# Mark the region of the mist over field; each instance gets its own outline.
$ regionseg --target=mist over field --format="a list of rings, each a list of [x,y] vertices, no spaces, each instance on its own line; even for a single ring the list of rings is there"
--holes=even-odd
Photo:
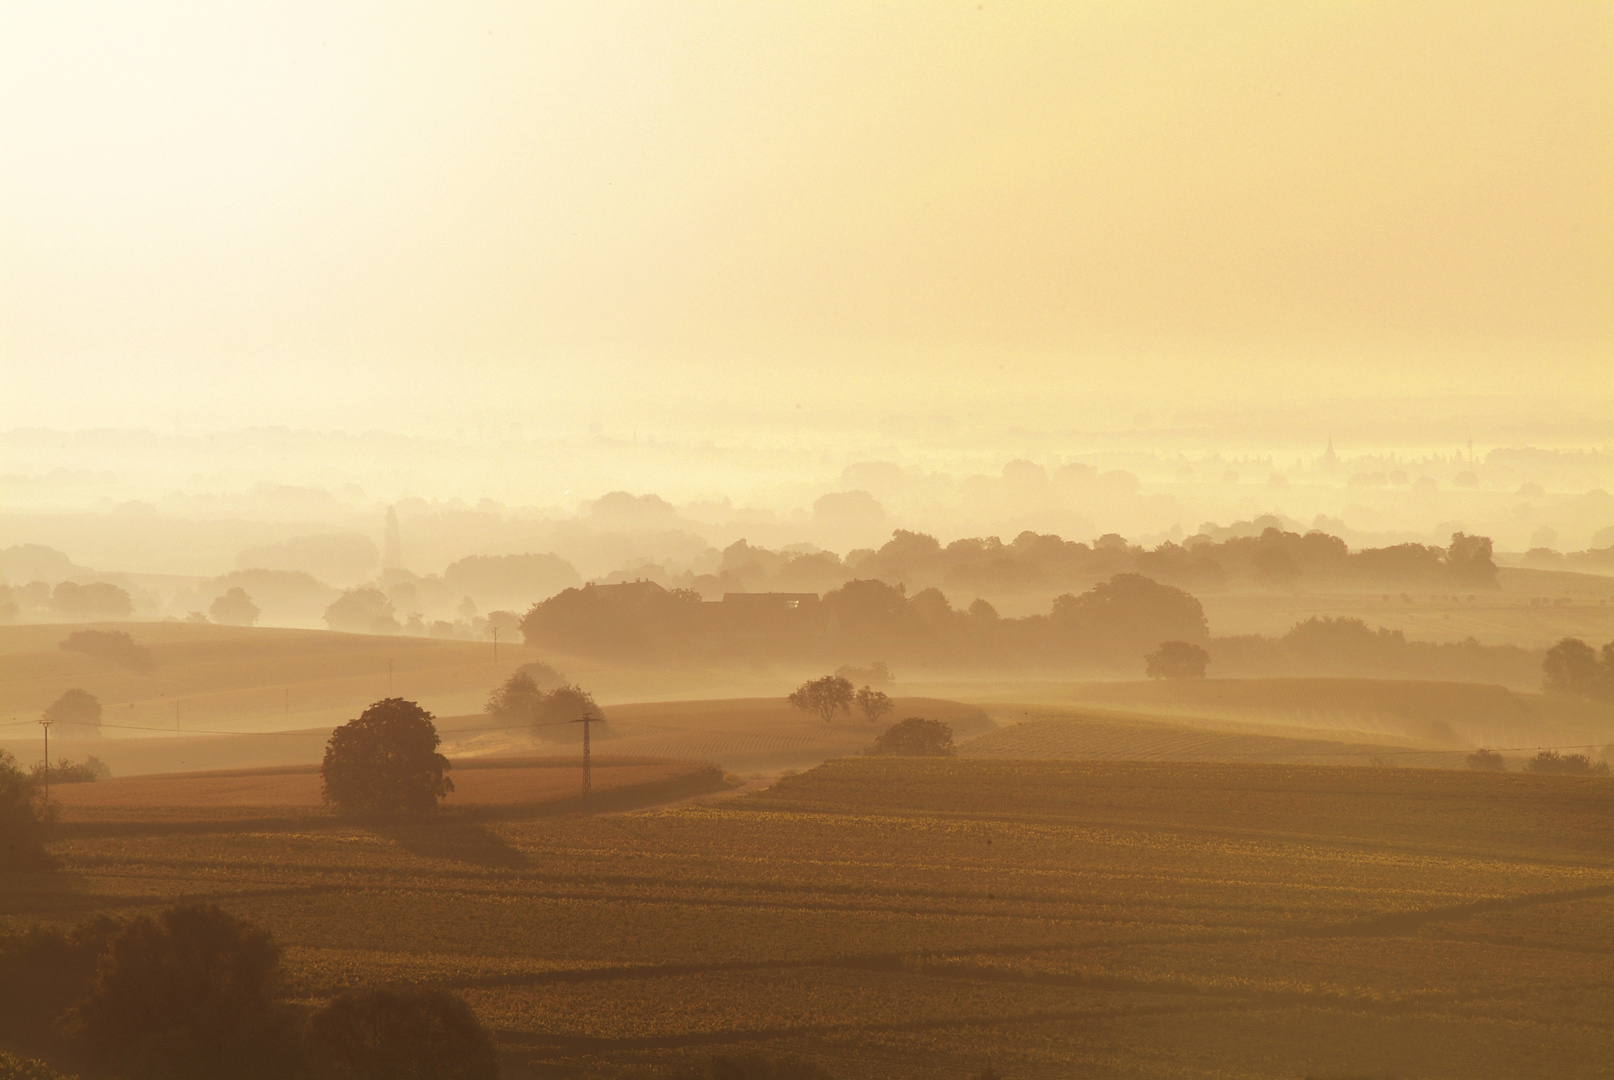
[[[26,0],[0,8],[0,1080],[538,1080],[1051,1080],[1172,1076],[1248,1080],[1590,1080],[1614,1058],[1614,347],[1614,6],[1589,4],[520,4],[60,5]]]

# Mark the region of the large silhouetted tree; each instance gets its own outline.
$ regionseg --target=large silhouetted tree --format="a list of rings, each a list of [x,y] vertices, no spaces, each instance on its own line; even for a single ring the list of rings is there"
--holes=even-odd
[[[849,709],[855,697],[853,684],[845,678],[837,675],[831,675],[803,683],[787,699],[791,706],[819,717],[827,723],[831,722],[836,712]]]
[[[453,782],[445,775],[451,765],[437,750],[440,741],[431,714],[412,701],[390,697],[371,705],[359,718],[334,730],[327,747],[322,767],[325,800],[345,810],[387,813],[419,813],[433,810],[442,797],[453,790]]]

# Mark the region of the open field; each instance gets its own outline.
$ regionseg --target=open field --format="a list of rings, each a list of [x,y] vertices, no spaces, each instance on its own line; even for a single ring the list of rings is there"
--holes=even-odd
[[[80,687],[95,695],[103,705],[105,734],[182,736],[198,732],[327,729],[354,717],[371,702],[390,695],[403,696],[442,716],[477,713],[491,691],[522,664],[541,659],[592,691],[602,703],[672,697],[714,696],[716,692],[784,694],[794,682],[773,672],[709,672],[692,668],[638,670],[540,653],[520,644],[500,642],[496,666],[492,643],[338,633],[327,631],[130,622],[126,623],[0,626],[0,739],[7,738],[6,720],[30,721],[67,688]],[[150,654],[154,664],[149,672],[134,671],[113,661],[57,648],[71,630],[121,629]],[[75,734],[63,728],[55,734],[71,738]]]
[[[1600,643],[1614,639],[1614,578],[1601,575],[1505,567],[1497,574],[1500,588],[1493,590],[1408,590],[1387,586],[1380,590],[1339,593],[1281,592],[1214,593],[1198,594],[1215,635],[1258,634],[1280,636],[1298,622],[1316,616],[1361,618],[1371,626],[1403,631],[1409,640],[1452,642],[1472,637],[1486,645],[1514,644],[1528,648],[1544,648],[1569,635]]]
[[[1212,764],[843,758],[756,794],[654,812],[479,822],[453,814],[436,823],[371,827],[336,821],[198,829],[86,823],[65,828],[54,846],[60,868],[0,880],[0,929],[154,910],[178,897],[213,900],[270,928],[284,947],[293,994],[311,1003],[346,988],[400,982],[460,991],[496,1031],[513,1076],[642,1076],[676,1058],[723,1050],[807,1053],[840,1077],[970,1077],[990,1064],[1008,1079],[1074,1077],[1282,1078],[1387,1075],[1451,1080],[1601,1077],[1614,1061],[1614,783],[1601,779],[1427,770]]]
[[[52,802],[59,807],[59,820],[68,823],[102,820],[110,810],[121,821],[151,809],[193,813],[204,820],[209,810],[222,808],[315,809],[323,807],[321,776],[313,765],[265,769],[187,773],[107,779],[90,783],[59,784],[52,788]],[[450,774],[456,789],[443,800],[445,808],[530,806],[572,799],[580,792],[581,766],[578,758],[537,758],[529,759],[490,759],[456,762]],[[711,772],[711,767],[697,762],[600,756],[593,762],[592,787],[596,792],[661,783]]]
[[[1422,746],[1353,741],[1305,735],[1298,729],[1284,729],[1288,734],[1274,734],[1258,730],[1234,731],[1210,721],[1197,725],[1169,722],[1157,717],[1108,711],[1059,709],[1044,707],[1007,706],[992,710],[1004,719],[1013,716],[1019,721],[959,744],[962,756],[1026,760],[1212,761],[1347,765],[1393,765],[1426,768],[1467,768],[1467,751]],[[1510,767],[1518,768],[1523,754],[1510,757]]]
[[[1326,739],[1358,743],[1399,745],[1452,751],[1476,747],[1588,746],[1596,753],[1614,742],[1614,708],[1604,704],[1513,691],[1503,687],[1476,683],[1320,678],[1286,678],[929,684],[926,689],[980,705],[1000,727],[1033,718],[1124,714],[1123,719],[1181,725],[1240,734]]]

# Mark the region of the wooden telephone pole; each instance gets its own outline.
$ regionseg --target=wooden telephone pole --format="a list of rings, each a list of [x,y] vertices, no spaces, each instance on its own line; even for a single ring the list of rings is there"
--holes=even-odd
[[[588,808],[591,794],[591,763],[590,740],[590,724],[594,722],[601,722],[603,718],[586,715],[572,722],[584,724],[583,751],[583,774],[582,799],[585,812]]]

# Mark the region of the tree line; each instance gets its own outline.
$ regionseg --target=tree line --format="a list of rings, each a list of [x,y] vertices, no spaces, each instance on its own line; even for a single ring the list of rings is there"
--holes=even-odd
[[[632,571],[669,589],[688,588],[706,596],[739,591],[828,592],[856,579],[877,579],[915,592],[927,588],[991,594],[1052,593],[1084,589],[1096,581],[1124,573],[1139,573],[1166,584],[1204,591],[1253,588],[1282,591],[1295,588],[1485,590],[1498,587],[1491,539],[1455,532],[1445,546],[1410,543],[1351,551],[1343,539],[1319,530],[1302,533],[1281,529],[1274,519],[1259,519],[1255,525],[1266,524],[1257,534],[1217,540],[1203,534],[1147,548],[1110,533],[1088,543],[1025,530],[1008,543],[995,536],[960,538],[944,545],[934,535],[898,529],[882,547],[846,553],[773,551],[738,540],[722,551],[715,569],[708,573],[669,574],[653,566]]]
[[[1084,590],[1055,597],[1047,614],[1004,618],[984,599],[957,610],[939,588],[914,591],[876,579],[857,579],[823,594],[745,594],[705,603],[693,590],[667,589],[651,581],[572,588],[531,607],[520,625],[527,643],[557,652],[638,662],[711,661],[774,661],[836,664],[873,658],[902,667],[947,667],[954,670],[1143,673],[1147,661],[1163,671],[1187,663],[1223,677],[1319,676],[1436,679],[1530,686],[1538,682],[1542,652],[1513,646],[1420,642],[1353,618],[1315,618],[1302,621],[1282,636],[1211,637],[1202,604],[1187,590],[1128,571]],[[1165,643],[1174,643],[1171,655],[1156,655]]]

